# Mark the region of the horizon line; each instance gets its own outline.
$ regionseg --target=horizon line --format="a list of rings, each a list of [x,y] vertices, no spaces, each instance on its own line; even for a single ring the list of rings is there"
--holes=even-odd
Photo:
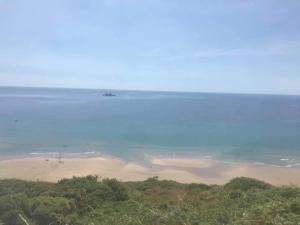
[[[123,91],[144,92],[157,92],[176,93],[180,93],[201,94],[218,94],[239,95],[256,95],[277,96],[300,96],[300,94],[290,94],[270,93],[259,93],[239,92],[226,92],[206,91],[180,91],[172,90],[159,90],[143,89],[145,90],[137,89],[126,89],[106,88],[101,88],[77,87],[67,87],[47,86],[29,86],[23,85],[25,86],[19,85],[0,85],[0,88],[22,88],[43,89],[57,89],[78,90],[100,90],[119,91]]]

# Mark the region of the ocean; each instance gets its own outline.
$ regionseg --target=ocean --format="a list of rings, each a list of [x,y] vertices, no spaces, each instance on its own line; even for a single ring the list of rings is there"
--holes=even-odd
[[[244,162],[258,164],[269,164],[288,167],[300,167],[300,96],[258,95],[234,94],[155,92],[134,91],[67,89],[0,87],[0,159],[11,158],[41,156],[73,157],[84,156],[88,157],[106,155],[120,158],[130,161],[146,161],[152,157],[202,157],[229,162]],[[112,93],[117,96],[103,96],[104,93]]]

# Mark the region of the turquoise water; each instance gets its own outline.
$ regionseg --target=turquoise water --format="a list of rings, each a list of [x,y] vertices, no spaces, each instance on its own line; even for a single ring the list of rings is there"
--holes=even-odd
[[[226,161],[244,161],[256,163],[266,163],[287,166],[300,166],[300,96],[243,95],[229,94],[183,93],[151,92],[125,91],[112,91],[117,97],[105,97],[101,95],[107,91],[101,90],[55,89],[21,88],[2,88],[0,90],[0,154],[1,158],[38,155],[42,154],[81,155],[95,156],[101,154],[116,156],[128,160],[144,160],[150,157],[164,156],[209,157]]]

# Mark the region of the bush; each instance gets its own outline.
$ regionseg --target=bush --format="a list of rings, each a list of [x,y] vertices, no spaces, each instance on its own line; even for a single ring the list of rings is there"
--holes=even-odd
[[[16,210],[8,210],[8,211],[3,214],[2,213],[1,219],[5,225],[24,225],[24,222],[20,219],[19,214],[20,213]]]
[[[250,189],[261,189],[266,190],[264,189],[269,189],[273,186],[269,184],[262,181],[255,179],[243,177],[239,177],[241,178],[236,178],[232,180],[224,186],[225,188],[235,190],[241,190],[246,191]]]
[[[120,182],[115,179],[104,179],[102,182],[102,184],[107,186],[108,187],[108,191],[104,199],[114,201],[124,201],[129,199],[129,196],[127,191],[124,185]]]
[[[25,225],[20,216],[24,217],[30,225],[63,225],[67,224],[78,225],[157,225],[182,225],[186,224],[193,225],[218,225],[222,224],[239,225],[297,225],[300,220],[300,189],[296,187],[275,187],[255,179],[243,178],[234,179],[225,186],[196,184],[182,184],[171,181],[161,181],[156,178],[152,178],[142,182],[121,182],[114,179],[106,179],[100,180],[94,176],[66,179],[54,184],[39,182],[29,182],[13,180],[0,180],[0,225]]]

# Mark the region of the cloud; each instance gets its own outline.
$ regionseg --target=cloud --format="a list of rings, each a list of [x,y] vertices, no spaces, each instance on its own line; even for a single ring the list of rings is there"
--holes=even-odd
[[[47,77],[57,76],[64,77],[69,77],[70,79],[73,77],[79,77],[83,80],[84,77],[103,77],[103,79],[108,76],[114,76],[118,75],[123,72],[113,63],[107,60],[102,59],[98,59],[94,57],[90,57],[85,55],[50,52],[45,51],[33,52],[26,52],[22,50],[11,49],[4,51],[0,51],[0,72],[8,74],[19,74],[23,77],[29,76],[36,73],[36,76]]]
[[[207,49],[199,50],[192,52],[184,54],[180,54],[174,55],[175,54],[166,55],[162,56],[163,54],[160,48],[160,53],[161,59],[169,61],[184,60],[188,59],[203,58],[207,58],[230,57],[252,57],[275,56],[291,56],[300,55],[300,41],[286,41],[284,42],[280,42],[267,46],[260,46],[253,48],[240,48],[222,49],[224,48],[218,49]],[[154,52],[156,53],[158,51],[153,51]]]

